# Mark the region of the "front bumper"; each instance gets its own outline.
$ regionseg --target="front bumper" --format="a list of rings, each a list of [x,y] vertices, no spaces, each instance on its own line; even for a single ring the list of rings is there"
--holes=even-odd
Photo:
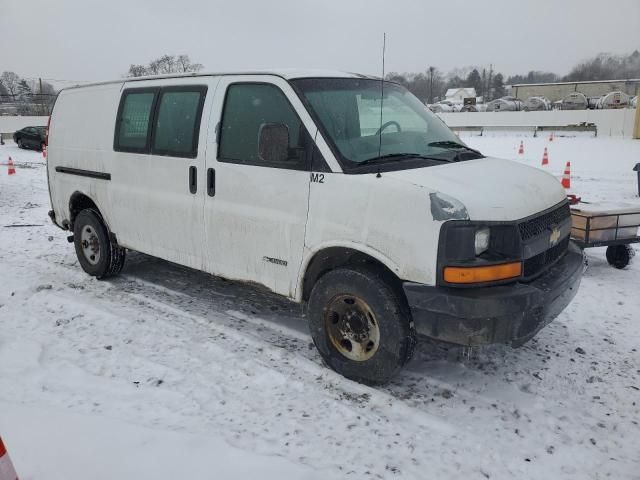
[[[473,346],[499,343],[520,346],[530,339],[541,329],[555,318],[571,301],[577,293],[583,270],[583,256],[581,250],[571,242],[567,253],[543,275],[532,282],[507,285],[464,289],[429,286],[407,282],[403,286],[418,334],[458,345]]]

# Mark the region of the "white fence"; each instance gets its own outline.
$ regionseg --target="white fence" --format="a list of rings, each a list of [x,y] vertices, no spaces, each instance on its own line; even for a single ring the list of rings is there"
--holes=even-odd
[[[528,112],[524,111],[514,112],[473,112],[439,113],[438,115],[450,128],[471,126],[486,127],[509,127],[562,126],[583,123],[593,123],[597,126],[598,136],[614,136],[628,138],[632,138],[635,116],[635,109],[562,111],[558,110]]]
[[[472,112],[442,113],[438,114],[448,126],[453,128],[468,126],[510,127],[525,126],[559,126],[583,123],[581,122],[594,123],[597,127],[599,136],[620,136],[631,139],[633,133],[635,114],[635,109],[620,109],[618,110],[546,111],[526,112]],[[13,132],[27,126],[46,126],[48,117],[44,116],[0,116],[0,133],[6,133]]]
[[[0,116],[0,133],[10,133],[28,126],[47,126],[48,116]]]

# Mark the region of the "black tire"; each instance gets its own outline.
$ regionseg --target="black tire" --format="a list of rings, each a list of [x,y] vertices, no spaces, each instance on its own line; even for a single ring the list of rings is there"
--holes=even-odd
[[[618,269],[622,269],[629,265],[635,255],[635,250],[629,245],[614,245],[607,247],[606,253],[606,257],[609,264],[614,267]]]
[[[363,266],[338,268],[327,273],[320,278],[312,289],[308,306],[308,312],[311,336],[324,361],[335,371],[348,378],[366,384],[384,384],[394,377],[411,358],[416,344],[416,334],[409,310],[403,297],[385,281],[380,271],[374,268]],[[350,314],[340,315],[333,311],[335,304],[352,297],[364,304],[372,315],[366,314],[363,318],[372,318],[371,323],[377,326],[377,345],[371,357],[363,360],[356,360],[348,358],[336,347],[335,338],[330,332],[339,322],[342,326]],[[368,355],[364,350],[360,350],[364,355]],[[335,320],[337,314],[340,320]],[[351,324],[347,328],[351,330]]]
[[[95,209],[84,209],[74,219],[74,241],[76,253],[81,266],[86,273],[99,279],[104,279],[120,273],[124,265],[126,250],[118,246],[110,234],[100,214]],[[89,240],[85,239],[88,235]],[[83,241],[83,232],[85,237]]]
[[[17,143],[18,148],[23,149],[25,148],[24,144],[21,138],[19,138],[16,143]]]

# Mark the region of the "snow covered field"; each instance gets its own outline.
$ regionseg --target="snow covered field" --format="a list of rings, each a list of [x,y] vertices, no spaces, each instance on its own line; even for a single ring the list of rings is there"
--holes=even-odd
[[[476,352],[472,359],[457,360],[459,352],[423,343],[407,369],[390,386],[373,389],[351,382],[325,368],[313,347],[299,306],[255,288],[225,281],[140,254],[130,254],[122,276],[102,283],[82,273],[66,234],[48,221],[49,202],[44,161],[39,153],[23,151],[11,144],[0,148],[1,164],[11,155],[17,163],[17,175],[7,177],[5,165],[0,171],[0,432],[22,480],[275,478],[288,479],[376,478],[557,479],[640,479],[640,260],[622,272],[607,265],[603,249],[588,250],[589,266],[576,299],[560,317],[523,348],[489,347]],[[572,162],[572,191],[588,201],[621,201],[638,204],[634,164],[640,161],[640,141],[585,137],[547,139],[497,135],[462,138],[484,153],[539,166],[544,146],[549,146],[550,171],[560,177],[567,159]],[[525,156],[516,155],[520,140],[525,140]]]

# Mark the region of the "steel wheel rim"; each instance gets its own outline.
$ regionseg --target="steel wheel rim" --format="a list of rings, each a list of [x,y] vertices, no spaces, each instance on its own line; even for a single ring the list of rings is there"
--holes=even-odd
[[[380,340],[380,331],[378,321],[372,310],[365,301],[353,295],[343,294],[335,297],[330,301],[328,307],[325,311],[325,326],[331,343],[340,354],[352,361],[363,362],[373,357],[379,348]]]
[[[91,265],[97,265],[100,260],[100,249],[99,240],[94,228],[90,225],[86,225],[82,228],[81,235],[81,247],[85,258]]]

